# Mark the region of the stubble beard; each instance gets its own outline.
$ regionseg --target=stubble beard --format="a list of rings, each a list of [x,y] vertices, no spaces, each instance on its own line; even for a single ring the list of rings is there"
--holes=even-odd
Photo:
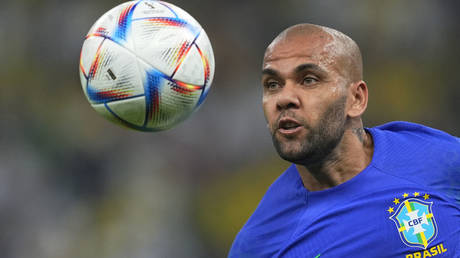
[[[330,105],[322,115],[317,125],[313,127],[309,125],[304,121],[301,121],[303,125],[307,129],[307,133],[305,137],[301,139],[294,138],[290,139],[277,135],[275,130],[272,130],[272,141],[280,157],[287,161],[305,166],[319,164],[331,158],[333,151],[337,146],[343,137],[345,130],[345,124],[346,120],[345,115],[345,111],[346,95]]]

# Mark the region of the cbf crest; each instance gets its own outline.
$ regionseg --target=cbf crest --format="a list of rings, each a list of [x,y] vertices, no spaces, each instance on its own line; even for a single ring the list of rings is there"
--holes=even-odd
[[[388,212],[392,214],[389,218],[395,223],[396,228],[403,243],[411,247],[416,247],[424,249],[427,249],[428,245],[436,238],[438,229],[432,208],[433,202],[428,201],[430,196],[427,194],[420,196],[420,193],[414,192],[413,197],[409,197],[409,194],[405,193],[402,199],[395,198],[393,202],[396,207],[389,207]],[[419,199],[414,197],[422,197],[424,200]]]

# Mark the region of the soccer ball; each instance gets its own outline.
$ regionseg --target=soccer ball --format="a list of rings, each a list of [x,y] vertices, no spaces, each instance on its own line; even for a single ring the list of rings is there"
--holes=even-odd
[[[83,91],[91,105],[98,113],[113,122],[132,129],[143,131],[158,131],[168,129],[183,121],[202,104],[208,93],[213,79],[215,62],[211,44],[205,32],[197,21],[190,15],[178,7],[166,2],[149,0],[128,2],[118,5],[100,17],[88,32],[82,47],[80,59],[80,75]]]

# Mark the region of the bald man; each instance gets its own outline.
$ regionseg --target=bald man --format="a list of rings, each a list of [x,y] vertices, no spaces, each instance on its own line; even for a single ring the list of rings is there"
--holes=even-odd
[[[293,163],[271,186],[253,214],[238,234],[229,253],[229,257],[454,257],[460,257],[460,143],[459,139],[441,131],[420,125],[404,122],[395,122],[372,128],[364,128],[361,117],[366,109],[368,100],[368,88],[362,77],[362,60],[359,48],[351,38],[334,29],[310,24],[299,24],[286,29],[269,45],[264,55],[262,74],[263,96],[263,109],[275,148],[281,157]]]

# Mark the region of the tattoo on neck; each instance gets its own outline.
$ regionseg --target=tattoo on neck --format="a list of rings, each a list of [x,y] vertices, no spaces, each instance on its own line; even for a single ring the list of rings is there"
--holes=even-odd
[[[364,140],[364,133],[365,133],[363,128],[353,128],[352,131],[358,138],[362,143]]]

